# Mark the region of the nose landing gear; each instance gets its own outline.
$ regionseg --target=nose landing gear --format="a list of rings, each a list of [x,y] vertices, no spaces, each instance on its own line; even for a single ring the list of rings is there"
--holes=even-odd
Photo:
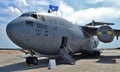
[[[37,65],[38,64],[38,60],[37,57],[33,57],[29,56],[30,57],[26,57],[26,64],[29,66],[33,65]]]
[[[27,52],[29,53],[27,54],[30,54],[30,56],[26,57],[26,65],[30,66],[33,65],[37,65],[38,63],[38,59],[35,55],[35,52],[31,50]]]

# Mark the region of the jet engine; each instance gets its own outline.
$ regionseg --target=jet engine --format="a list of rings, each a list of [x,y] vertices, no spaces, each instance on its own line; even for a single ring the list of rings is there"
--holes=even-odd
[[[107,26],[101,26],[101,27],[97,29],[97,37],[101,42],[108,43],[113,41],[114,37],[114,31],[111,27],[106,25]]]

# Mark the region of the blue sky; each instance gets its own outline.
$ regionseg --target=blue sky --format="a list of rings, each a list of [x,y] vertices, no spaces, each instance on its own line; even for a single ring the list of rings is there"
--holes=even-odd
[[[84,25],[92,21],[93,20],[97,21],[110,22],[115,23],[115,27],[114,25],[113,28],[120,29],[120,4],[120,0],[0,0],[0,47],[8,48],[8,47],[12,48],[19,47],[10,41],[10,40],[7,36],[5,30],[7,24],[12,20],[20,15],[25,12],[32,11],[43,12],[47,12],[49,4],[58,5],[59,7],[58,15],[68,20],[74,22],[72,23],[77,23],[81,25]],[[114,40],[112,43],[108,44],[106,44],[100,43],[99,47],[120,47],[120,40],[118,41]]]

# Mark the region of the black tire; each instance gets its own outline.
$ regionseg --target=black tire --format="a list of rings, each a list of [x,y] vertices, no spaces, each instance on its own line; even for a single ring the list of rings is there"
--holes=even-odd
[[[28,65],[32,65],[30,64],[34,65],[37,65],[38,64],[38,60],[37,57],[26,57],[26,64]]]
[[[96,56],[100,56],[100,52],[99,51],[95,51],[94,54]]]
[[[33,57],[32,62],[35,66],[36,65],[38,64],[38,58],[37,57]]]
[[[26,64],[29,65],[32,63],[31,57],[26,57]]]

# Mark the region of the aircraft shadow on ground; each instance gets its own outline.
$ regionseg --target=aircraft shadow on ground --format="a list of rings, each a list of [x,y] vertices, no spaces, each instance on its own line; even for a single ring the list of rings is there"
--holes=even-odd
[[[1,67],[0,68],[0,72],[14,72],[15,70],[15,72],[19,71],[23,71],[24,72],[24,70],[28,70],[32,69],[43,68],[48,66],[48,59],[40,59],[39,62],[39,64],[34,66],[29,66],[25,65],[25,62],[21,62],[13,64],[8,65]]]
[[[82,59],[99,59],[95,62],[98,63],[110,64],[114,64],[117,63],[115,59],[120,59],[120,55],[118,56],[111,56],[113,55],[109,56],[106,56],[102,55],[97,57],[91,56],[86,56],[81,55],[74,57],[76,61]]]
[[[8,65],[1,67],[0,68],[0,72],[8,72],[21,71],[33,69],[42,68],[48,67],[48,64],[49,60],[47,59],[40,59],[39,62],[39,64],[35,66],[27,66],[26,67],[25,62],[21,62],[13,64]],[[106,56],[92,57],[84,56],[80,55],[76,55],[73,57],[75,60],[76,61],[83,59],[99,59],[95,62],[98,63],[102,63],[115,64],[116,62],[115,58],[116,59],[120,59],[120,56]],[[57,60],[56,61],[57,65],[68,64],[60,57],[55,57],[53,58]]]
[[[100,56],[99,60],[95,62],[98,63],[110,64],[114,64],[117,63],[116,60],[116,59],[120,59],[120,56]]]

